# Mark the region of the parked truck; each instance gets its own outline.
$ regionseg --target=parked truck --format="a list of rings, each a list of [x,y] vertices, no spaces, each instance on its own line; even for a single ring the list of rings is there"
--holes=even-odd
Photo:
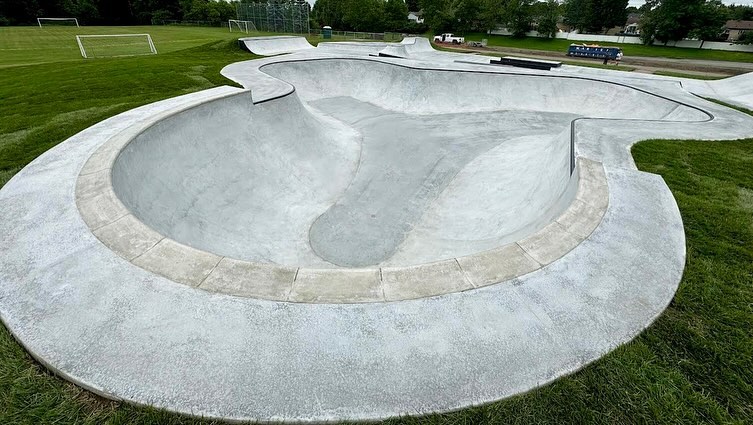
[[[445,34],[438,35],[433,38],[433,42],[449,43],[456,44],[462,44],[465,42],[464,37],[458,37],[451,33],[443,33]]]

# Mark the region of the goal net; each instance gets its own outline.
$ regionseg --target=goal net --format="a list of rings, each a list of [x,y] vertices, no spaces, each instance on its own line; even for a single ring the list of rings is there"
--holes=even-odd
[[[242,20],[231,19],[227,22],[231,33],[235,30],[242,32],[248,33],[251,31],[257,31],[256,27],[252,21]]]
[[[78,24],[77,18],[45,18],[37,18],[38,24],[40,28],[44,25],[69,26],[74,26],[79,27],[79,22]]]
[[[157,54],[157,52],[151,37],[149,34],[109,34],[107,35],[76,35],[76,39],[82,55],[85,58],[110,57],[115,57]]]

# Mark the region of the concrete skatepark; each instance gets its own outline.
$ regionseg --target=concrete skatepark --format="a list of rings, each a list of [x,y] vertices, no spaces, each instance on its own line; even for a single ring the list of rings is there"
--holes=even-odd
[[[660,177],[636,170],[628,149],[634,142],[650,138],[733,139],[753,136],[753,118],[702,99],[693,93],[745,106],[753,97],[729,87],[751,85],[752,75],[708,83],[564,66],[549,72],[487,65],[488,58],[435,51],[422,39],[407,39],[398,44],[336,43],[305,47],[301,39],[264,39],[267,57],[229,65],[221,72],[244,88],[220,87],[143,106],[96,124],[39,157],[0,190],[0,313],[5,324],[31,355],[60,376],[105,397],[189,414],[230,420],[291,421],[365,420],[454,410],[519,394],[576,371],[634,337],[660,315],[674,295],[685,265],[685,240],[681,217],[670,191]],[[243,41],[252,52],[257,42]]]

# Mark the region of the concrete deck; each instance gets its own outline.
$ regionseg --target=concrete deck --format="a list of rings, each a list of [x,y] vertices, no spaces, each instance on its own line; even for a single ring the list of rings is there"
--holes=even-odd
[[[427,51],[419,58],[374,58],[366,48],[310,48],[295,54],[232,64],[222,71],[247,89],[221,87],[144,106],[103,121],[43,154],[0,190],[0,318],[30,354],[59,375],[103,396],[190,414],[234,420],[289,421],[365,420],[459,409],[525,392],[585,366],[644,330],[669,304],[684,270],[685,241],[681,218],[672,194],[660,177],[637,171],[628,152],[634,142],[648,138],[732,139],[753,136],[753,118],[693,96],[675,80],[567,67],[547,72],[456,63]],[[482,214],[479,228],[462,215],[497,209],[495,216],[524,201],[508,203],[476,188],[495,185],[501,168],[516,170],[514,157],[528,163],[537,141],[551,153],[564,146],[564,176],[546,179],[547,167],[534,168],[527,178],[534,212],[567,199],[548,214],[520,213],[493,226]],[[374,230],[389,240],[372,251],[348,238],[332,239],[327,227],[363,228],[369,205],[380,205]],[[425,171],[372,187],[391,164],[397,172],[426,160],[441,164],[439,151],[453,149],[442,177],[426,187]],[[389,146],[393,128],[433,147],[415,158]],[[217,239],[193,238],[230,210],[216,226],[239,215],[247,207],[248,228],[234,223]],[[310,214],[317,211],[325,224],[300,238]],[[523,125],[536,137],[522,140],[505,134]],[[439,134],[414,130],[424,122],[447,127]],[[279,226],[259,208],[267,206],[290,226]],[[458,83],[436,91],[437,73]],[[473,245],[458,244],[452,234],[474,234]],[[411,224],[403,239],[389,232],[399,223]],[[351,213],[327,212],[334,198]],[[390,187],[402,188],[397,199],[381,198]],[[503,181],[509,186],[524,173],[519,168]],[[151,212],[146,207],[163,197],[170,200]],[[570,143],[577,162],[570,176]],[[171,228],[173,224],[194,214],[194,220]],[[173,131],[196,121],[193,131]],[[245,197],[264,201],[242,206]],[[561,186],[544,197],[553,181]],[[372,201],[361,207],[357,201],[365,196]],[[266,223],[253,228],[255,216]]]

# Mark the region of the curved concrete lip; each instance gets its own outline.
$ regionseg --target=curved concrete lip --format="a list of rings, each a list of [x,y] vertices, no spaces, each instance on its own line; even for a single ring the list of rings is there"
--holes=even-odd
[[[217,254],[183,244],[164,235],[144,223],[120,201],[112,183],[113,168],[122,151],[144,131],[170,117],[178,116],[193,105],[142,118],[137,123],[102,143],[84,165],[77,180],[76,201],[82,217],[97,238],[121,257],[142,268],[175,281],[212,292],[280,301],[324,303],[383,302],[434,296],[473,289],[515,278],[534,271],[559,259],[590,235],[600,222],[608,203],[606,179],[601,165],[581,157],[570,178],[574,186],[568,207],[548,224],[520,240],[475,253],[422,264],[372,268],[356,268],[320,269],[292,264],[279,265],[267,262],[247,261]],[[572,135],[568,133],[562,142],[567,146]]]
[[[363,303],[308,300],[299,303],[265,299],[259,294],[228,295],[233,289],[211,292],[181,282],[219,265],[192,260],[193,273],[166,277],[130,260],[136,253],[116,244],[127,238],[107,238],[105,227],[129,220],[140,236],[151,231],[121,209],[109,190],[107,167],[144,119],[166,115],[216,99],[242,94],[245,90],[223,87],[150,104],[105,120],[48,151],[16,175],[0,192],[0,314],[4,323],[30,354],[57,374],[102,396],[188,414],[229,420],[290,421],[373,420],[401,415],[448,411],[501,399],[529,390],[583,367],[636,335],[658,317],[673,297],[685,264],[685,241],[681,218],[671,193],[660,177],[635,170],[628,148],[638,140],[653,138],[735,139],[753,135],[750,117],[694,97],[673,82],[597,72],[588,73],[563,67],[560,77],[597,79],[631,86],[707,112],[713,118],[706,122],[658,122],[650,120],[582,119],[571,124],[580,180],[577,204],[586,211],[569,208],[533,246],[543,249],[563,240],[562,230],[584,218],[577,240],[526,274],[494,259],[487,263],[500,269],[468,268],[502,283],[397,301]],[[352,57],[345,53],[320,53],[320,51],[232,64],[222,72],[249,88],[255,104],[275,101],[293,93],[292,86],[259,70],[264,65],[281,61]],[[519,72],[471,65],[410,61],[410,67],[470,72]],[[142,247],[165,240],[157,236],[128,246]],[[406,66],[405,60],[379,58],[370,60]],[[425,273],[427,283],[443,281],[441,276]],[[163,259],[187,254],[165,249]]]

